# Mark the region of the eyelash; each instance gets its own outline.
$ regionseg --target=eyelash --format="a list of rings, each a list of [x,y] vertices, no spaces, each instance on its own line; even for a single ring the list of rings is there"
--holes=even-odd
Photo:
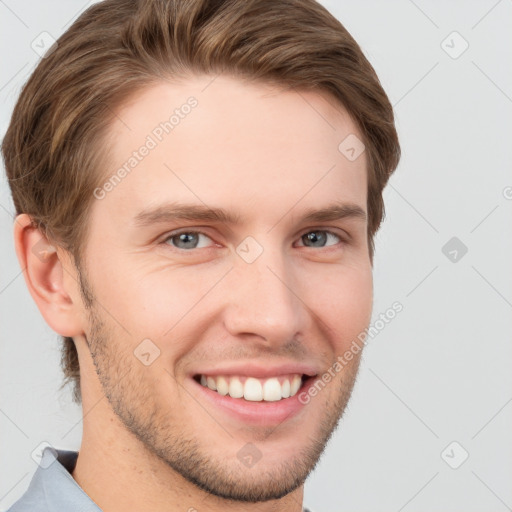
[[[195,230],[189,230],[185,229],[174,232],[172,232],[165,236],[161,243],[172,248],[174,250],[185,253],[189,252],[190,253],[196,250],[204,249],[208,249],[209,247],[200,248],[184,249],[177,247],[167,243],[170,239],[177,237],[182,234],[193,234],[202,235],[208,238],[213,241],[210,236],[203,232]],[[312,228],[314,229],[309,229],[301,234],[299,237],[300,240],[304,236],[310,233],[321,232],[334,236],[340,240],[339,244],[340,243],[344,244],[347,243],[347,240],[339,234],[329,230],[325,229],[316,229]],[[338,244],[333,245],[328,245],[324,247],[320,247],[316,249],[328,250],[333,248],[337,246]],[[315,247],[309,247],[311,249],[315,249]],[[307,247],[304,245],[300,247]]]

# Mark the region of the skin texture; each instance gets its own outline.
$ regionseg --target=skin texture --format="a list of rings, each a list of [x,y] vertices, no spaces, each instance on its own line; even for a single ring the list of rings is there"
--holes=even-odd
[[[233,363],[266,366],[284,363],[307,363],[321,376],[370,323],[372,303],[372,269],[368,253],[366,220],[356,217],[311,223],[300,221],[306,210],[323,208],[335,202],[351,203],[366,211],[366,154],[351,162],[337,150],[344,137],[360,133],[342,106],[326,95],[310,91],[283,91],[267,84],[243,83],[239,78],[194,76],[180,82],[155,84],[134,96],[119,109],[109,135],[110,155],[104,171],[106,180],[143,144],[154,128],[192,95],[199,102],[119,184],[92,204],[81,281],[70,255],[60,249],[41,260],[31,250],[43,235],[31,226],[27,215],[18,216],[15,231],[17,252],[31,293],[48,324],[61,335],[74,337],[80,358],[83,405],[83,440],[73,477],[105,512],[190,510],[207,511],[301,511],[304,481],[320,457],[347,404],[358,369],[360,353],[297,414],[275,425],[245,423],[203,399],[201,388],[190,378],[194,371]],[[241,217],[237,224],[199,220],[154,221],[138,227],[134,219],[140,211],[176,201],[222,208]],[[143,365],[133,352],[147,338],[161,351],[151,365]],[[248,235],[264,250],[251,264],[245,261],[236,250]],[[248,442],[256,446],[262,458],[250,468],[242,464],[237,454]],[[181,229],[203,233],[181,245],[174,232]],[[302,235],[333,233],[314,245]],[[89,306],[83,294],[93,299]]]

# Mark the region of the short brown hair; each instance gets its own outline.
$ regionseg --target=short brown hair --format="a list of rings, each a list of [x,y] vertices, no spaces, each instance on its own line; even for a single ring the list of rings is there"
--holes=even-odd
[[[72,253],[78,268],[87,226],[87,213],[105,156],[103,141],[117,108],[132,94],[165,78],[193,73],[212,74],[225,73],[256,81],[277,83],[292,89],[327,92],[348,110],[363,135],[368,165],[368,241],[370,257],[373,263],[374,237],[384,216],[382,191],[400,159],[400,148],[391,105],[374,70],[353,38],[338,20],[314,0],[106,0],[87,9],[58,40],[56,46],[38,65],[21,92],[1,148],[17,214],[26,212],[49,239]],[[63,338],[62,366],[66,382],[74,382],[73,400],[81,402],[79,365],[75,346],[72,338]]]

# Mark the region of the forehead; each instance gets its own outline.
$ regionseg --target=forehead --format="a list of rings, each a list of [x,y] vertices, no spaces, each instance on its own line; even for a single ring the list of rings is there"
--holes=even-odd
[[[270,84],[252,83],[231,77],[197,76],[174,83],[162,82],[142,90],[119,108],[108,135],[109,158],[100,186],[108,185],[101,208],[108,208],[125,217],[132,211],[168,201],[192,202],[233,207],[237,212],[256,207],[262,217],[267,213],[275,220],[276,210],[288,210],[296,204],[308,208],[314,207],[320,199],[324,203],[347,200],[366,209],[366,154],[350,161],[340,149],[340,144],[349,137],[361,137],[356,125],[342,106],[328,95],[313,91],[288,91]]]

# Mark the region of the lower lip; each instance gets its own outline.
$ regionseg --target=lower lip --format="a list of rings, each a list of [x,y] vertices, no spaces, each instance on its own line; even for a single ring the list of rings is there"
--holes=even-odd
[[[299,390],[294,396],[276,401],[248,401],[241,398],[233,398],[228,395],[225,396],[202,385],[192,378],[190,379],[201,394],[200,396],[214,405],[232,417],[238,420],[255,425],[265,426],[279,424],[297,415],[306,405],[300,402],[298,397],[309,389],[314,384],[316,377],[308,377],[304,382]]]

